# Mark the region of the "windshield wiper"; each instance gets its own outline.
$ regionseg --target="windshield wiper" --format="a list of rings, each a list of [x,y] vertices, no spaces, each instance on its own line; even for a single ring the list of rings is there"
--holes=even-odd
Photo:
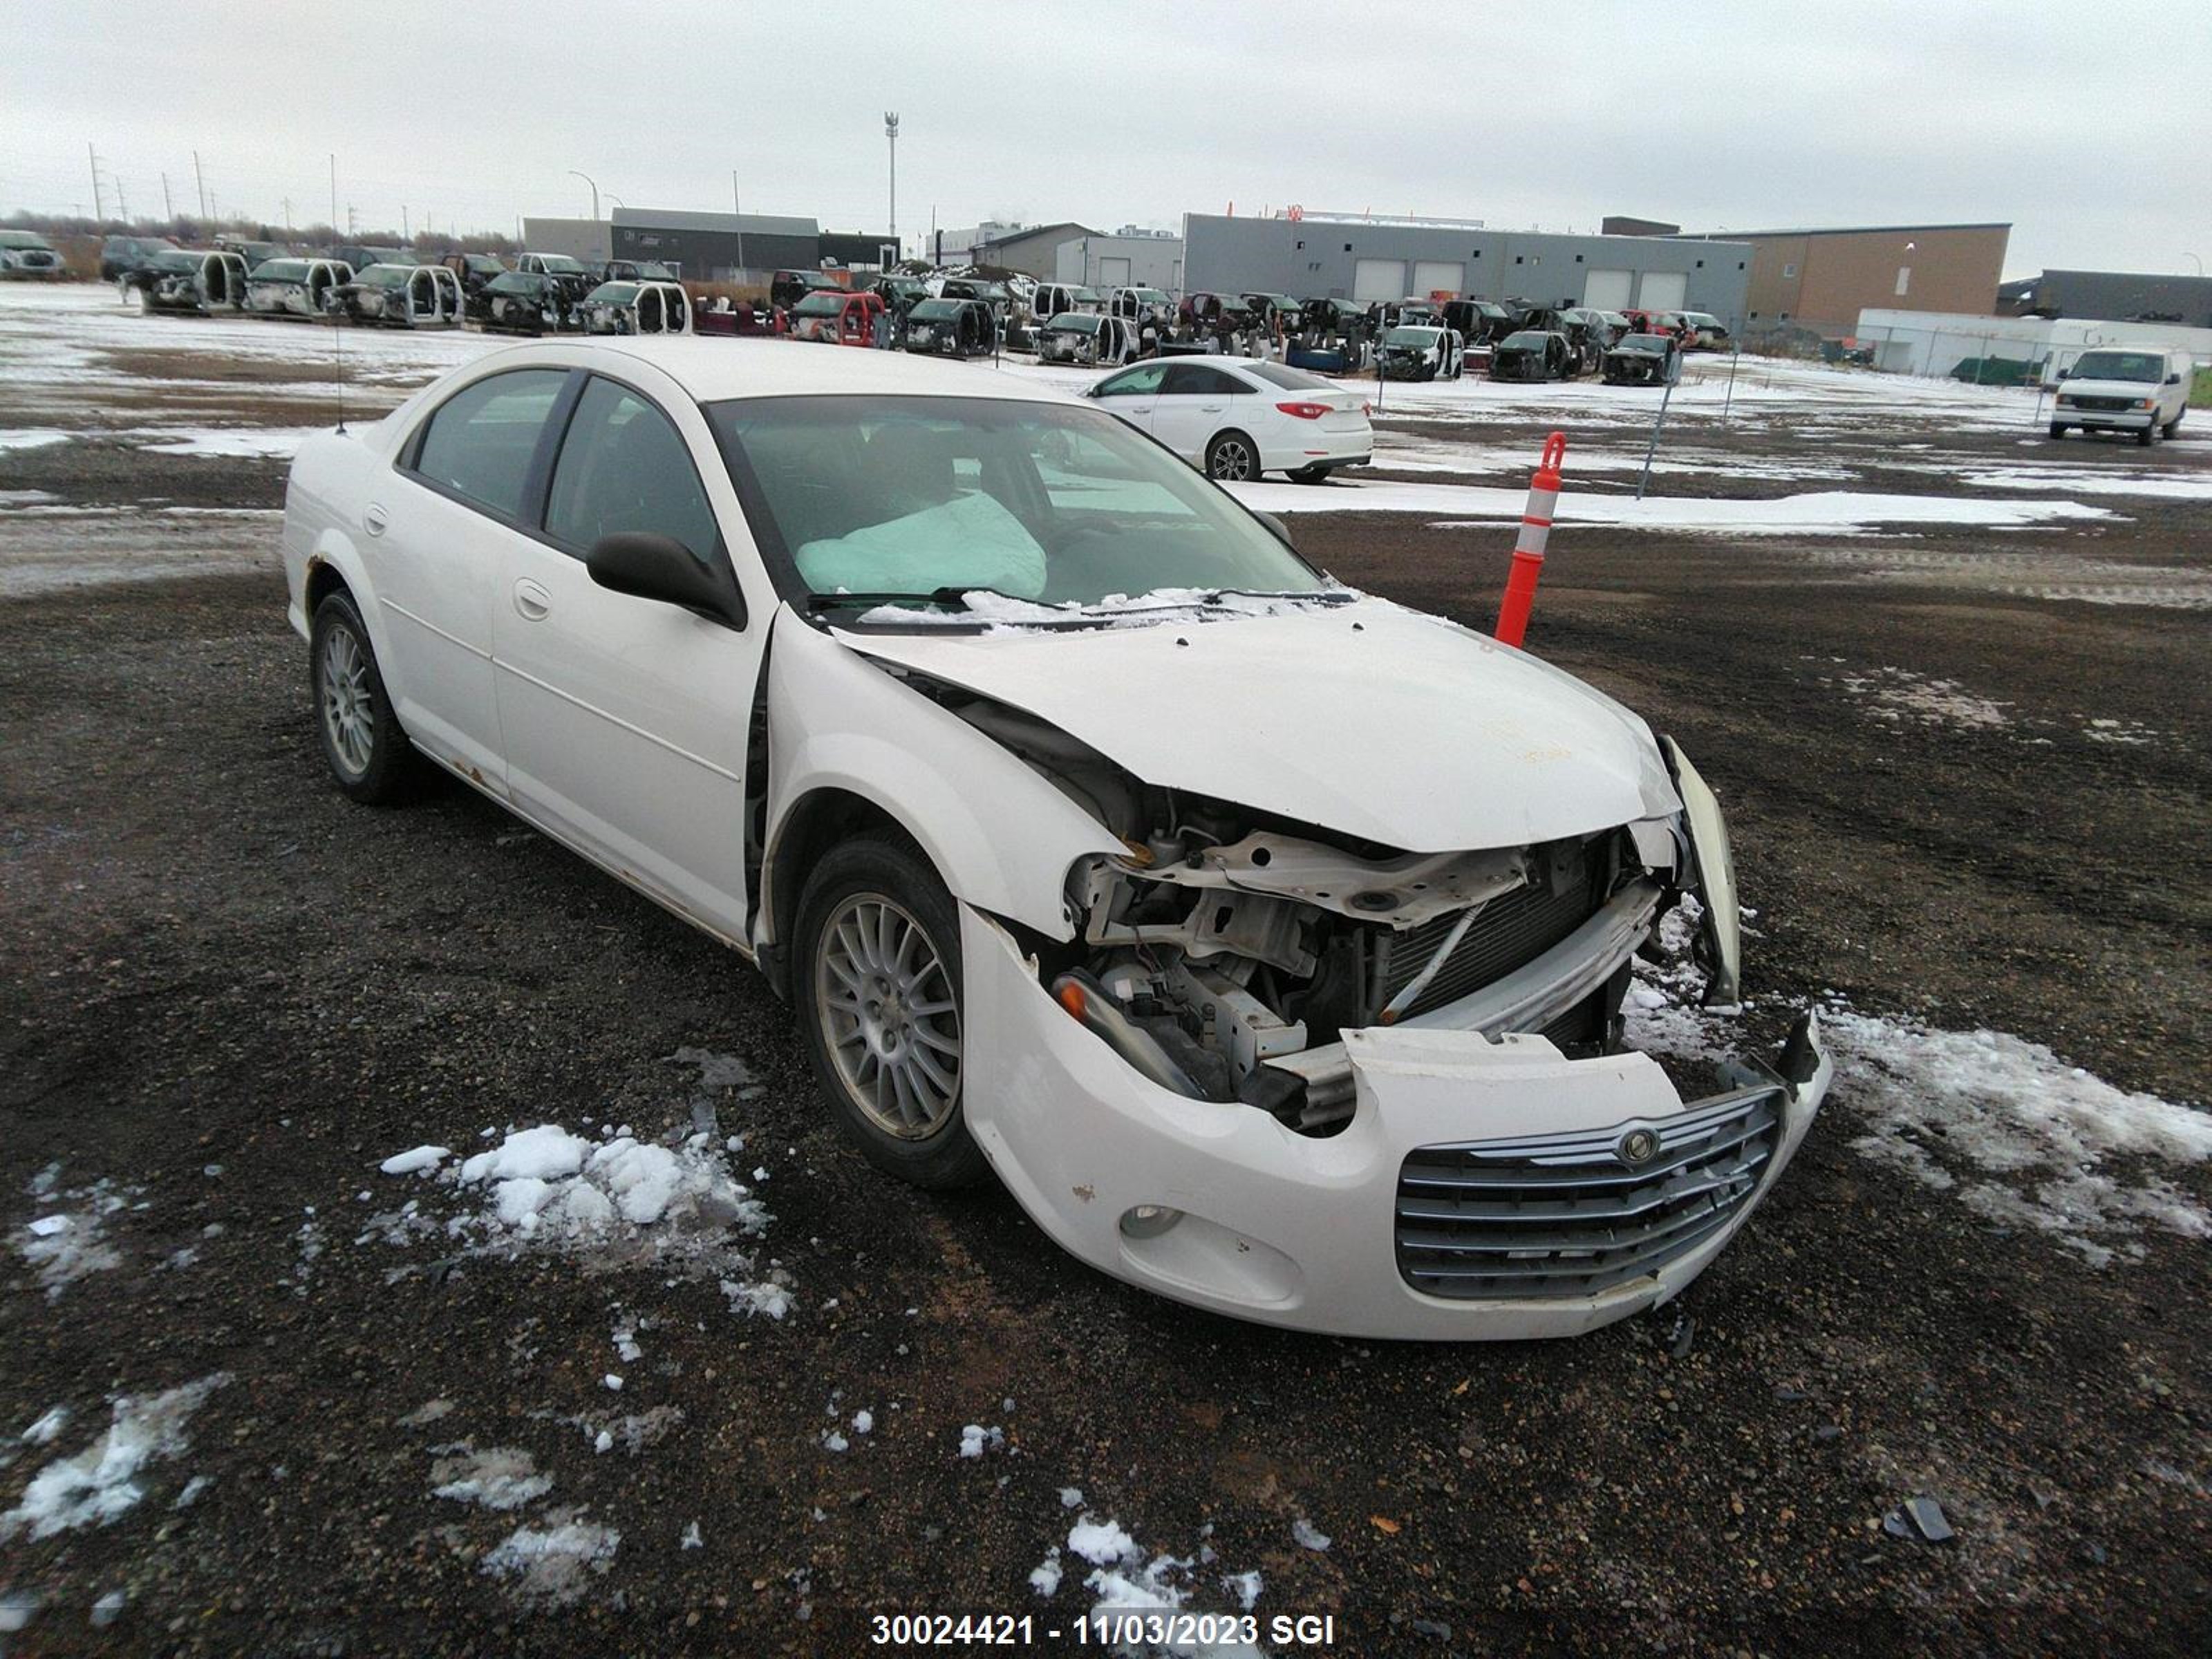
[[[965,595],[971,592],[998,592],[993,589],[979,589],[969,585],[947,585],[926,592],[907,591],[840,592],[810,592],[805,596],[810,606],[895,605],[905,604],[932,603],[963,610],[968,609]]]

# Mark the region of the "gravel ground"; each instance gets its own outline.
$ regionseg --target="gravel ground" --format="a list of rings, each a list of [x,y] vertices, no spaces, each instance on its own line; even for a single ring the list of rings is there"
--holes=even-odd
[[[209,1382],[186,1422],[149,1441],[134,1504],[101,1524],[0,1538],[0,1642],[10,1653],[862,1652],[872,1613],[1033,1612],[1062,1627],[1088,1602],[1077,1560],[1048,1600],[1027,1578],[1081,1512],[1114,1517],[1149,1551],[1194,1558],[1193,1605],[1236,1607],[1222,1575],[1260,1572],[1259,1614],[1334,1612],[1336,1652],[2204,1652],[2212,1365],[2197,1328],[2212,1281],[2203,1240],[2148,1226],[2101,1269],[2028,1226],[2003,1226],[1851,1146],[1869,1120],[1850,1076],[1772,1200],[1679,1304],[1575,1342],[1465,1347],[1351,1344],[1237,1326],[1108,1282],[1049,1248],[1001,1191],[933,1199],[878,1178],[830,1127],[786,1012],[738,961],[458,787],[392,811],[351,806],[324,779],[272,554],[280,462],[149,455],[48,395],[72,442],[0,452],[0,489],[118,513],[0,516],[0,1513],[108,1425],[113,1401]],[[1529,642],[1674,732],[1727,800],[1753,924],[1754,1033],[1832,992],[1862,1011],[2029,1037],[2117,1085],[2202,1105],[2212,1068],[2212,689],[2202,594],[2212,573],[2212,514],[2191,501],[2081,495],[2121,516],[2064,530],[1808,539],[1560,531]],[[468,1207],[450,1186],[376,1168],[403,1149],[544,1121],[744,1135],[739,1171],[771,1212],[753,1268],[788,1281],[787,1316],[749,1315],[690,1266],[387,1240],[370,1219],[412,1196],[441,1218]],[[1486,627],[1510,530],[1435,530],[1406,514],[1302,516],[1299,545],[1348,581]],[[1908,441],[1996,464],[2045,463],[2016,437],[1920,422],[1863,442],[1850,489],[1948,490]],[[1759,416],[1696,432],[1698,450],[1752,464],[1816,464],[1850,447],[1835,431]],[[40,1270],[28,1224],[59,1207],[100,1218],[107,1264],[64,1282]],[[2066,466],[2212,475],[2212,444],[2070,447]],[[512,1509],[435,1494],[476,1458],[536,1489]],[[517,1529],[567,1526],[570,1569],[502,1576]],[[1883,1517],[1924,1493],[1957,1532],[1943,1545],[1889,1535]],[[239,374],[223,410],[272,426],[301,419]],[[2205,1200],[2204,1166],[2111,1166]],[[1481,436],[1531,455],[1542,423],[1506,411]],[[223,377],[152,353],[130,375]],[[1698,494],[1806,487],[1698,477]],[[1392,428],[1450,444],[1464,425]],[[964,1459],[964,1426],[1004,1431]]]

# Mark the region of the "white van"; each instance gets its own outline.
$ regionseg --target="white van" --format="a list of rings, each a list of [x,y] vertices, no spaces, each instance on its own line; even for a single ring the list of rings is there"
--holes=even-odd
[[[2188,352],[2159,348],[2100,348],[2085,350],[2070,368],[2060,371],[2060,385],[2049,431],[2052,439],[2063,439],[2069,428],[2077,425],[2086,433],[2099,430],[2132,432],[2145,447],[2177,433],[2189,398],[2194,362]]]

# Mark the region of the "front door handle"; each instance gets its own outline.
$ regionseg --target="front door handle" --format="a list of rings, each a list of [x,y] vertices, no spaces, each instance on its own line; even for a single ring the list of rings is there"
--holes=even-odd
[[[551,607],[551,594],[536,581],[525,578],[517,580],[513,590],[514,603],[518,612],[526,619],[533,621],[544,620],[550,614]]]
[[[370,504],[363,511],[363,522],[368,533],[372,536],[380,536],[388,526],[388,516],[386,510],[380,505]]]
[[[1222,411],[1227,405],[1220,404],[1200,405],[1202,412],[1215,413]]]

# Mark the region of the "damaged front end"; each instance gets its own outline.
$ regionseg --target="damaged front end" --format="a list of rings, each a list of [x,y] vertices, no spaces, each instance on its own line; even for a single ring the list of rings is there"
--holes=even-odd
[[[1660,748],[1680,805],[1657,816],[1513,847],[1413,854],[1140,780],[1055,725],[992,698],[909,674],[901,678],[1024,761],[1115,836],[1121,850],[1080,857],[1066,874],[1065,939],[968,912],[970,1024],[1002,1039],[974,1056],[969,1112],[1000,1175],[1057,1241],[1096,1266],[1181,1299],[1265,1322],[1368,1337],[1517,1338],[1587,1331],[1674,1296],[1726,1245],[1793,1153],[1826,1092],[1831,1067],[1808,1016],[1775,1063],[1726,1062],[1717,1093],[1686,1101],[1656,1060],[1628,1046],[1623,1014],[1637,956],[1655,951],[1661,917],[1694,894],[1709,1002],[1735,1000],[1741,961],[1733,872],[1717,802],[1671,740]]]

